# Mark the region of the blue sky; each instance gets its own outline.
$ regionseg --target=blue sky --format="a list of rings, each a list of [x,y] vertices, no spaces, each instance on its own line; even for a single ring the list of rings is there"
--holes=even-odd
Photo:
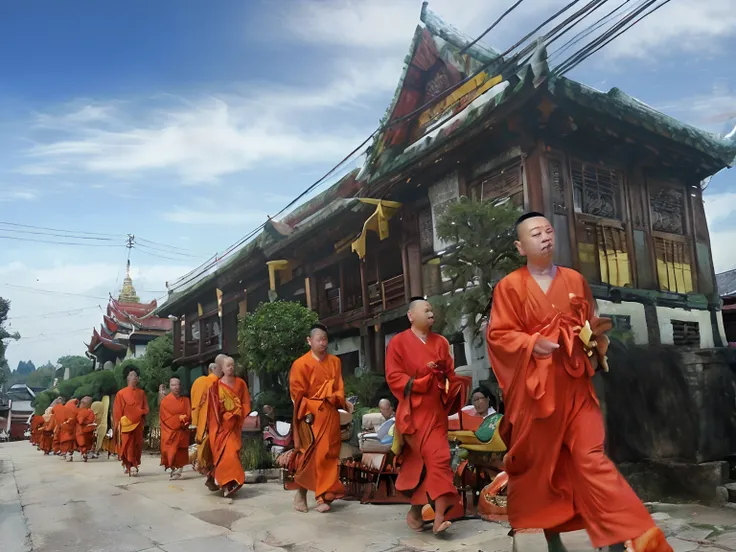
[[[127,251],[122,246],[127,233],[168,245],[167,252],[144,247],[132,250],[133,278],[144,300],[163,296],[166,284],[241,237],[328,170],[374,129],[391,99],[421,8],[421,0],[319,1],[164,0],[119,2],[50,1],[3,3],[0,12],[0,221],[109,235],[111,241],[91,241],[101,248],[0,239],[0,295],[12,299],[11,325],[26,337],[8,348],[10,367],[29,357],[38,363],[69,353],[81,353],[92,328],[99,323],[107,294],[120,288]],[[729,132],[736,122],[736,80],[732,52],[736,51],[736,0],[675,0],[585,62],[570,76],[602,90],[618,87],[658,109],[713,132]],[[716,175],[706,193],[717,270],[736,268],[736,222],[736,170]],[[466,33],[476,35],[513,2],[434,0],[429,7]],[[501,50],[565,3],[561,0],[527,0],[485,41]],[[63,241],[59,236],[20,234],[5,224],[0,235]],[[30,292],[19,285],[53,292]]]

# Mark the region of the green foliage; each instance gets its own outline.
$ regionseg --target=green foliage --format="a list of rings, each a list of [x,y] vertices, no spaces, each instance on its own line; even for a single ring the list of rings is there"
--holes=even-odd
[[[165,334],[148,343],[145,354],[142,358],[139,364],[141,369],[141,386],[149,393],[158,393],[159,385],[162,384],[168,385],[170,379],[175,374],[172,369],[173,359],[173,338],[172,334]]]
[[[287,388],[288,373],[292,363],[309,349],[306,340],[312,325],[319,321],[316,313],[296,302],[277,301],[261,304],[254,313],[249,313],[240,321],[238,335],[240,357],[243,361],[247,369],[255,371],[263,381],[267,381],[270,374],[272,382],[283,390]]]
[[[293,403],[288,392],[286,392],[282,389],[277,390],[268,390],[262,391],[255,396],[253,401],[252,408],[259,412],[263,412],[263,405],[270,405],[274,409],[277,419],[282,420],[291,420],[293,415]]]
[[[94,400],[99,400],[105,395],[111,395],[117,392],[119,387],[114,374],[109,371],[96,371],[86,375],[59,382],[58,387],[58,391],[59,395],[67,399],[76,398],[81,398],[88,395],[93,397]]]
[[[60,367],[56,370],[57,377],[63,378],[68,367],[69,369],[70,380],[71,379],[89,374],[94,370],[94,365],[92,360],[84,356],[74,355],[60,357],[57,361],[57,363]]]
[[[46,390],[36,395],[33,405],[34,405],[34,411],[35,415],[43,415],[45,411],[50,405],[52,401],[58,397],[58,392],[55,390]]]
[[[26,376],[36,371],[36,367],[30,359],[29,361],[19,361],[18,365],[15,371],[15,373],[22,376]]]
[[[55,375],[55,368],[52,363],[48,362],[26,377],[25,382],[29,387],[50,388],[53,383]]]
[[[16,340],[20,338],[20,336],[17,332],[11,333],[7,330],[5,326],[10,308],[10,302],[0,296],[0,388],[9,380],[11,373],[5,357],[5,354],[8,340]]]
[[[244,437],[240,454],[240,458],[241,464],[244,470],[248,470],[269,469],[273,467],[273,457],[267,449],[260,433],[253,437]]]
[[[515,231],[514,224],[520,211],[508,202],[500,204],[489,201],[483,202],[462,197],[458,202],[451,204],[439,218],[437,228],[437,236],[445,242],[454,244],[442,258],[442,274],[451,280],[452,291],[446,295],[432,300],[437,319],[436,330],[446,335],[452,335],[470,327],[476,339],[480,336],[481,320],[485,315],[493,287],[505,275],[522,266],[522,260],[515,248]]]
[[[386,398],[390,394],[384,377],[380,375],[370,372],[365,372],[359,375],[346,377],[344,380],[345,394],[346,398],[355,395],[358,399],[358,404],[367,408],[375,407],[385,394]]]

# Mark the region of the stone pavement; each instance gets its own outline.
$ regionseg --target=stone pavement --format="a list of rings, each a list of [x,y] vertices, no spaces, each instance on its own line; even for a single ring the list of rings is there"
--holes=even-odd
[[[170,482],[154,456],[144,455],[140,477],[131,479],[125,476],[119,463],[105,460],[67,463],[57,457],[45,457],[26,442],[0,444],[0,551],[5,552],[64,552],[68,551],[113,552],[283,552],[491,552],[512,550],[507,525],[468,520],[455,523],[446,538],[436,538],[430,533],[412,534],[403,522],[407,507],[361,505],[356,502],[338,502],[330,515],[300,514],[291,509],[292,496],[275,483],[247,485],[233,501],[207,492],[201,477],[188,470],[182,480]],[[653,505],[654,515],[667,534],[676,552],[699,550],[706,552],[736,551],[736,511],[695,506]],[[521,552],[543,552],[546,548],[541,534],[522,535],[520,543]],[[570,552],[586,552],[592,549],[584,533],[564,535]]]

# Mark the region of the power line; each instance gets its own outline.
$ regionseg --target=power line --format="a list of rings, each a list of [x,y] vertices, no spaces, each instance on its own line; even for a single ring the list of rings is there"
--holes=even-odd
[[[101,300],[108,300],[110,297],[104,297],[66,292],[48,290],[32,287],[6,283],[0,283],[0,286],[3,286],[18,290],[51,295],[61,295],[68,296],[89,298]]]
[[[165,255],[159,254],[161,253],[150,252],[142,248],[140,244],[136,244],[132,249],[134,249],[139,252],[154,258],[170,260],[174,261],[185,262],[185,259],[181,258],[170,257]]]
[[[67,315],[71,316],[76,314],[80,314],[86,311],[96,309],[101,309],[101,307],[98,303],[98,305],[93,305],[86,307],[81,307],[76,309],[72,309],[60,311],[55,311],[44,313],[37,314],[33,315],[25,315],[9,317],[8,318],[9,321],[31,318],[50,318]]]
[[[470,48],[476,44],[491,31],[508,15],[521,4],[524,0],[519,0],[509,8],[490,26],[470,43],[464,47],[460,50],[460,54],[466,53]]]
[[[182,253],[175,251],[166,250],[166,249],[141,243],[141,240],[136,238],[136,243],[135,241],[134,247],[139,248],[143,248],[152,251],[156,251],[165,253],[171,255],[177,255],[183,257],[198,259],[202,259],[202,257],[198,256],[188,253]]]
[[[4,239],[8,240],[17,241],[63,245],[86,247],[119,247],[123,245],[122,243],[118,244],[95,244],[72,242],[39,239],[0,235],[0,239]]]
[[[2,232],[8,232],[24,234],[39,235],[67,238],[80,240],[103,241],[113,241],[115,238],[88,236],[77,236],[70,232],[62,233],[28,230],[9,228],[1,228]]]
[[[137,241],[155,245],[170,249],[175,250],[181,251],[187,253],[194,253],[192,250],[188,249],[165,244],[152,240],[144,239],[146,238],[137,237]]]
[[[80,234],[87,235],[97,236],[116,237],[121,237],[118,235],[101,233],[78,231],[70,231],[53,228],[37,226],[30,225],[17,223],[7,222],[0,221],[0,225],[12,226],[17,227],[28,228],[40,230],[45,230],[59,232],[63,232]]]

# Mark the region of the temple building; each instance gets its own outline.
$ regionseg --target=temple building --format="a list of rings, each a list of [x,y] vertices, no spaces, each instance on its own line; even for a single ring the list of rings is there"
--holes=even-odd
[[[148,342],[172,330],[172,321],[166,318],[160,318],[154,314],[158,306],[155,300],[148,303],[141,303],[130,275],[130,261],[128,261],[125,278],[117,300],[111,296],[99,330],[93,329],[92,337],[87,347],[86,355],[95,362],[95,369],[110,369],[127,358],[137,358],[144,355]]]
[[[442,270],[443,256],[449,245],[437,237],[437,221],[446,206],[462,197],[510,203],[521,209],[541,211],[554,223],[558,242],[557,263],[581,271],[591,284],[602,314],[613,318],[616,329],[629,333],[634,343],[705,349],[726,345],[700,182],[735,162],[736,142],[676,121],[619,90],[600,91],[550,71],[545,43],[539,42],[520,59],[504,59],[498,52],[464,35],[431,12],[425,2],[395,94],[363,166],[281,220],[269,220],[261,234],[202,276],[185,278],[171,286],[168,299],[157,311],[158,316],[174,316],[174,360],[198,375],[217,353],[237,354],[237,318],[274,298],[300,302],[317,312],[331,331],[331,352],[341,357],[346,376],[365,369],[383,373],[387,340],[408,326],[405,315],[410,296],[437,296],[450,291]],[[475,346],[469,336],[460,336],[452,341],[457,367],[478,381],[489,377],[489,366],[485,346]]]

